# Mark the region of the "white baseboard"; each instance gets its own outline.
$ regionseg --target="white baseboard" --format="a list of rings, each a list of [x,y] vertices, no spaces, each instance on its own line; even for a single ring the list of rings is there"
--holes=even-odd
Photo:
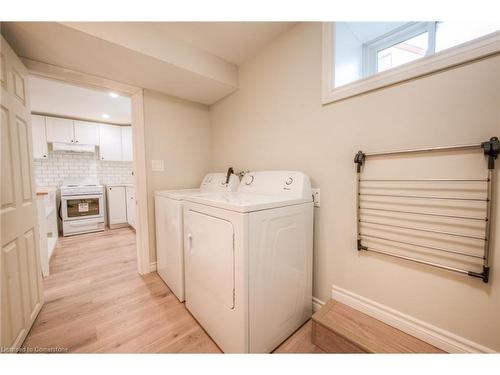
[[[150,265],[150,272],[155,272],[157,268],[157,262],[151,262]]]
[[[315,297],[313,297],[312,300],[313,309],[313,313],[319,310],[325,303],[325,302]]]
[[[452,333],[400,312],[334,285],[332,287],[332,298],[375,318],[404,332],[405,332],[449,353],[495,353],[495,351],[489,348]]]

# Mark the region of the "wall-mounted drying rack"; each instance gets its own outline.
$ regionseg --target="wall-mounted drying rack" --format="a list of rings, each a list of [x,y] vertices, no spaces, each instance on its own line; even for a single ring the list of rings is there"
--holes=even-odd
[[[484,283],[488,283],[490,270],[490,249],[491,209],[494,196],[494,179],[495,163],[500,151],[500,142],[497,137],[493,137],[488,141],[478,144],[411,149],[369,153],[359,151],[355,156],[354,160],[357,172],[356,181],[356,210],[357,232],[357,250],[377,253],[455,272],[482,279]],[[487,178],[442,178],[415,179],[381,178],[362,178],[361,173],[367,159],[371,158],[393,156],[401,156],[411,154],[445,151],[469,151],[472,150],[483,151],[487,159]],[[442,182],[446,183],[463,182],[486,183],[486,196],[481,198],[475,197],[465,197],[450,195],[445,196],[437,195],[366,193],[361,192],[362,184],[371,182],[418,182]],[[481,217],[468,215],[456,215],[449,213],[441,213],[434,211],[388,209],[377,207],[362,207],[361,200],[362,196],[381,197],[388,200],[395,198],[399,199],[461,202],[480,202],[485,205],[485,215]],[[371,220],[361,219],[361,209],[372,210],[383,214],[388,213],[402,214],[419,217],[431,217],[457,219],[476,222],[480,221],[484,222],[484,232],[480,236],[452,231],[447,231],[416,227],[391,223],[383,223]],[[363,224],[368,224],[392,230],[407,230],[428,235],[443,235],[448,237],[482,241],[483,253],[479,255],[454,249],[422,243],[397,239],[393,239],[383,236],[365,233],[360,229]],[[406,245],[427,250],[459,255],[482,260],[482,272],[473,271],[415,257],[400,254],[364,245],[363,239],[370,240],[380,240],[398,245]]]

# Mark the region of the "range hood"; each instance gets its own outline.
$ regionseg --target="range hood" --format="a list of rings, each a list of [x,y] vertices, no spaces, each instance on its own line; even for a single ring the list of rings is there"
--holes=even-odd
[[[63,143],[53,142],[52,145],[53,151],[63,151],[82,152],[95,153],[95,146],[93,145],[89,145],[73,144]]]

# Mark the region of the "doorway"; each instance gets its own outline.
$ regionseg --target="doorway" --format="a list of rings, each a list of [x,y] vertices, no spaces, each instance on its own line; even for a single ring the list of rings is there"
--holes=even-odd
[[[55,249],[70,246],[85,242],[81,235],[127,227],[135,233],[136,201],[133,161],[133,137],[131,123],[131,100],[129,96],[112,91],[86,87],[30,74],[29,81],[29,95],[31,102],[32,142],[33,148],[33,168],[39,215],[41,264],[44,278],[50,275],[50,263]],[[71,236],[77,237],[69,241],[61,240]]]
[[[135,229],[137,270],[139,274],[146,274],[151,272],[151,267],[149,247],[149,236],[146,176],[146,161],[144,144],[144,137],[143,89],[99,77],[28,59],[20,58],[27,68],[30,75],[43,79],[50,79],[67,84],[107,93],[111,98],[111,94],[130,99],[130,125],[129,129],[131,133],[133,158],[132,162],[135,209],[134,225]]]

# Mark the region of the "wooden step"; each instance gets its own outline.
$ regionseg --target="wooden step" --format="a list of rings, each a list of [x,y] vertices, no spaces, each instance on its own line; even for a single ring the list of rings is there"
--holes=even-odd
[[[327,353],[443,353],[443,351],[429,344],[403,332],[378,320],[346,305],[334,300],[330,300],[318,311],[312,317],[312,342]]]

